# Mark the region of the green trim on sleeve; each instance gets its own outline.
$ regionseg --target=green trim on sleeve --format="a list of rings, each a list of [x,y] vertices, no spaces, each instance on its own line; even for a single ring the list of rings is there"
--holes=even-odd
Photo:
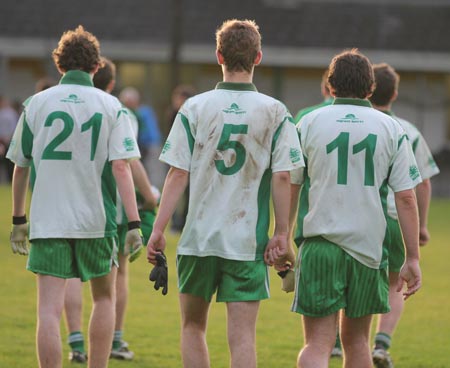
[[[419,137],[418,137],[413,141],[412,145],[412,149],[414,154],[415,154],[419,141]]]
[[[23,129],[21,139],[22,152],[24,157],[28,159],[32,159],[33,139],[34,139],[33,134],[26,120],[26,116],[24,116],[23,125]]]
[[[271,150],[272,154],[275,148],[276,143],[281,133],[281,129],[283,128],[284,124],[286,121],[287,119],[289,122],[289,117],[286,116],[284,120],[281,122],[279,126],[275,132],[272,141]]]
[[[408,134],[403,134],[400,138],[398,142],[398,146],[397,149],[399,149],[404,139],[409,140],[408,136],[406,135]]]
[[[191,132],[188,118],[184,115],[182,113],[178,112],[179,116],[180,114],[181,121],[186,131],[189,147],[191,153],[192,155],[193,151],[195,140]]]

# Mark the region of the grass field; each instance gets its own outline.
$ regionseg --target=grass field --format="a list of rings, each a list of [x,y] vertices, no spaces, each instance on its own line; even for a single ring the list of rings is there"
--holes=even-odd
[[[450,200],[434,200],[431,206],[429,226],[432,237],[430,244],[422,250],[422,269],[424,278],[422,291],[408,300],[402,320],[393,340],[391,352],[397,368],[439,368],[450,367],[450,315],[448,311],[450,303]],[[179,348],[179,318],[174,255],[177,237],[168,233],[169,281],[169,292],[166,297],[153,290],[152,284],[147,280],[150,266],[143,257],[130,267],[130,298],[124,338],[135,353],[135,358],[132,362],[111,361],[110,367],[148,368],[153,367],[164,368],[181,367]],[[35,276],[25,269],[26,257],[11,254],[9,243],[11,196],[11,187],[0,186],[0,241],[2,252],[0,260],[0,293],[1,297],[0,318],[0,368],[37,367],[35,351],[36,299]],[[271,299],[261,303],[257,331],[258,367],[294,367],[298,351],[303,342],[300,316],[289,311],[293,294],[286,294],[280,290],[280,282],[272,269],[271,274]],[[211,307],[208,337],[212,368],[228,367],[228,353],[225,326],[225,305],[213,303]],[[90,309],[89,287],[85,285],[84,325],[86,331]],[[69,366],[67,359],[66,329],[62,323],[62,331],[64,351],[64,366]],[[342,362],[338,359],[331,362],[330,367],[340,367]]]

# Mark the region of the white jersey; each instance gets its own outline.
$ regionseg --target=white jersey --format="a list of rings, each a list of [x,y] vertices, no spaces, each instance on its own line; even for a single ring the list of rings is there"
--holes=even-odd
[[[111,160],[136,158],[140,156],[127,113],[116,98],[94,87],[90,75],[81,71],[69,71],[62,78],[60,84],[37,94],[27,100],[12,141],[7,157],[18,166],[25,167],[31,166],[31,182],[33,190],[30,212],[30,239],[43,238],[98,238],[116,235],[116,187],[112,172]]]
[[[411,123],[394,115],[389,112],[385,112],[398,121],[405,131],[409,138],[409,142],[412,146],[419,171],[423,180],[428,179],[438,174],[440,171],[436,164],[429,148],[424,138],[418,129]],[[394,193],[392,190],[389,190],[388,197],[388,215],[396,220],[398,217],[396,209]]]
[[[271,178],[273,172],[288,171],[304,166],[302,154],[292,118],[284,105],[275,99],[257,92],[253,84],[233,83],[221,83],[217,85],[216,89],[188,99],[179,112],[160,156],[161,160],[174,167],[189,171],[190,175],[190,193],[187,220],[178,247],[178,255],[215,256],[236,260],[261,260],[268,241],[269,209]]]
[[[128,218],[127,218],[124,206],[118,191],[117,189],[117,200],[116,205],[117,209],[116,222],[119,225],[126,225],[128,222]],[[123,109],[127,112],[130,119],[131,126],[136,140],[138,139],[139,125],[138,119],[134,112],[124,106],[123,105]]]
[[[381,267],[386,230],[386,200],[388,185],[396,192],[414,188],[421,180],[411,147],[406,141],[407,137],[400,125],[394,119],[372,108],[370,102],[366,100],[343,98],[336,98],[333,104],[311,112],[302,118],[298,125],[302,149],[305,156],[306,166],[301,196],[296,241],[299,246],[305,238],[321,236],[340,246],[355,259],[367,266],[375,269]],[[291,180],[297,184],[301,184],[301,175],[294,174]]]

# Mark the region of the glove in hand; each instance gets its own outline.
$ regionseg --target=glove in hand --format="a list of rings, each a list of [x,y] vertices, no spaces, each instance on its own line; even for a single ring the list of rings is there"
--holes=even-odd
[[[167,259],[163,252],[156,254],[155,258],[156,258],[157,263],[151,271],[149,276],[149,280],[155,282],[154,289],[158,291],[161,286],[162,288],[162,295],[166,295],[168,291],[168,274]]]
[[[282,278],[282,290],[288,293],[294,291],[295,289],[295,272],[291,269],[286,269],[288,270],[278,272],[277,274]]]
[[[17,225],[12,225],[12,230],[10,236],[10,240],[11,246],[13,253],[18,253],[22,255],[28,255],[29,252],[27,243],[28,233],[28,223]]]
[[[140,255],[142,251],[143,247],[143,237],[142,232],[140,228],[136,228],[129,230],[126,234],[124,252],[125,255],[129,255],[129,262],[135,261]]]

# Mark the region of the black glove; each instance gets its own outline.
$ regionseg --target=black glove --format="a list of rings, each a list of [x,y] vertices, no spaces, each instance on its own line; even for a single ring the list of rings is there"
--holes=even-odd
[[[163,252],[156,254],[155,258],[156,258],[157,263],[151,271],[149,276],[149,280],[155,282],[154,289],[158,291],[161,286],[162,288],[162,295],[166,295],[168,291],[168,272],[167,261],[166,257]]]

